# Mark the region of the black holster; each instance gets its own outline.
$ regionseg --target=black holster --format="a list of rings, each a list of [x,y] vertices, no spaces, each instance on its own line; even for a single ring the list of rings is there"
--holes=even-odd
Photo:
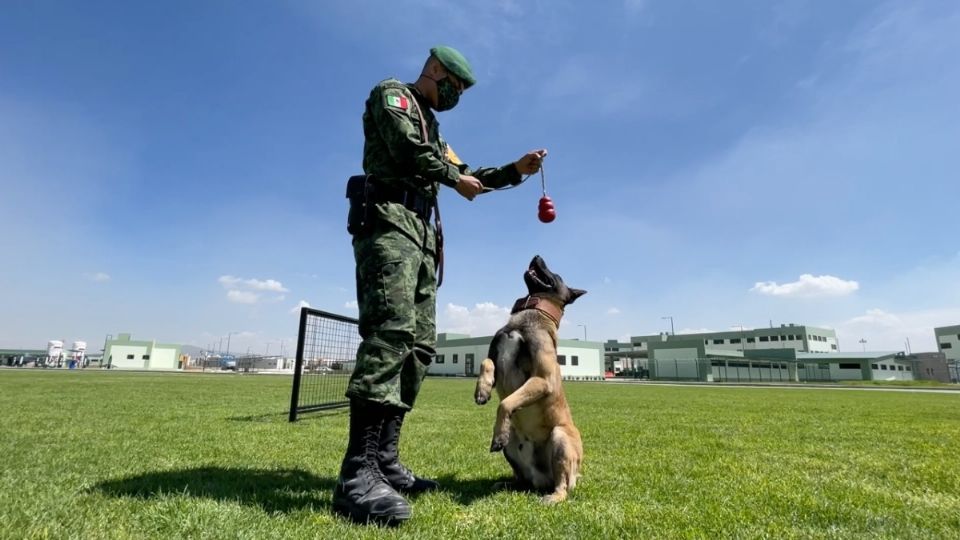
[[[373,226],[372,211],[372,201],[369,200],[369,194],[371,189],[371,185],[366,175],[357,175],[349,177],[346,188],[346,197],[349,201],[349,207],[347,221],[347,229],[350,234],[355,236],[367,233],[371,231]]]

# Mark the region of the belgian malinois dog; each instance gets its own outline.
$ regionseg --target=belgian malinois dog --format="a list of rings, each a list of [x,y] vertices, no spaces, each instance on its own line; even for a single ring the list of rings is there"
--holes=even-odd
[[[564,501],[577,480],[583,453],[580,433],[574,425],[562,385],[561,373],[557,360],[557,332],[564,309],[587,291],[567,287],[560,276],[550,271],[539,254],[533,258],[523,277],[529,293],[515,303],[509,321],[494,336],[486,359],[482,362],[475,392],[475,402],[481,406],[488,401],[494,386],[500,399],[490,452],[502,451],[513,470],[512,488],[546,493],[542,501],[549,504]]]

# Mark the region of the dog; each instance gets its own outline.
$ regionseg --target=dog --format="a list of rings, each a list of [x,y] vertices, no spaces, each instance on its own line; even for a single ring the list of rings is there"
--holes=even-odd
[[[474,397],[478,405],[487,404],[494,386],[500,399],[490,449],[491,453],[502,451],[513,472],[512,488],[524,490],[533,490],[546,494],[541,500],[548,505],[564,501],[577,482],[583,454],[581,436],[573,421],[563,389],[560,369],[557,360],[557,332],[564,309],[587,291],[567,287],[560,276],[550,271],[541,257],[536,255],[523,276],[529,294],[515,302],[509,321],[494,335],[487,357],[481,364]]]

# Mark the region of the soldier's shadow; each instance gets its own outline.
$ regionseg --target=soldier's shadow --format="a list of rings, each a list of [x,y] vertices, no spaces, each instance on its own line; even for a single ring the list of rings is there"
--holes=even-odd
[[[449,475],[445,475],[434,479],[441,485],[441,491],[448,493],[454,501],[463,506],[468,506],[479,500],[494,496],[504,490],[496,486],[498,483],[510,480],[510,476],[505,476],[501,478],[483,479],[462,479]]]
[[[319,477],[306,471],[295,469],[282,469],[278,470],[210,467],[195,468],[153,472],[99,482],[90,488],[90,492],[99,492],[110,496],[148,499],[172,495],[184,495],[226,502],[235,502],[258,507],[269,513],[277,512],[288,513],[300,510],[319,510],[329,508],[331,494],[336,482],[335,478]]]

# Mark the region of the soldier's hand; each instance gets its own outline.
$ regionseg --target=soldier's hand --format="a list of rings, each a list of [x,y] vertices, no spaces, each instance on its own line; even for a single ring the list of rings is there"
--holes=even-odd
[[[456,185],[456,191],[465,198],[471,201],[483,190],[483,185],[477,178],[467,175],[460,175],[459,180]]]
[[[533,174],[539,171],[544,157],[548,154],[546,149],[538,149],[527,153],[517,161],[514,164],[518,172],[522,175],[526,175]]]

